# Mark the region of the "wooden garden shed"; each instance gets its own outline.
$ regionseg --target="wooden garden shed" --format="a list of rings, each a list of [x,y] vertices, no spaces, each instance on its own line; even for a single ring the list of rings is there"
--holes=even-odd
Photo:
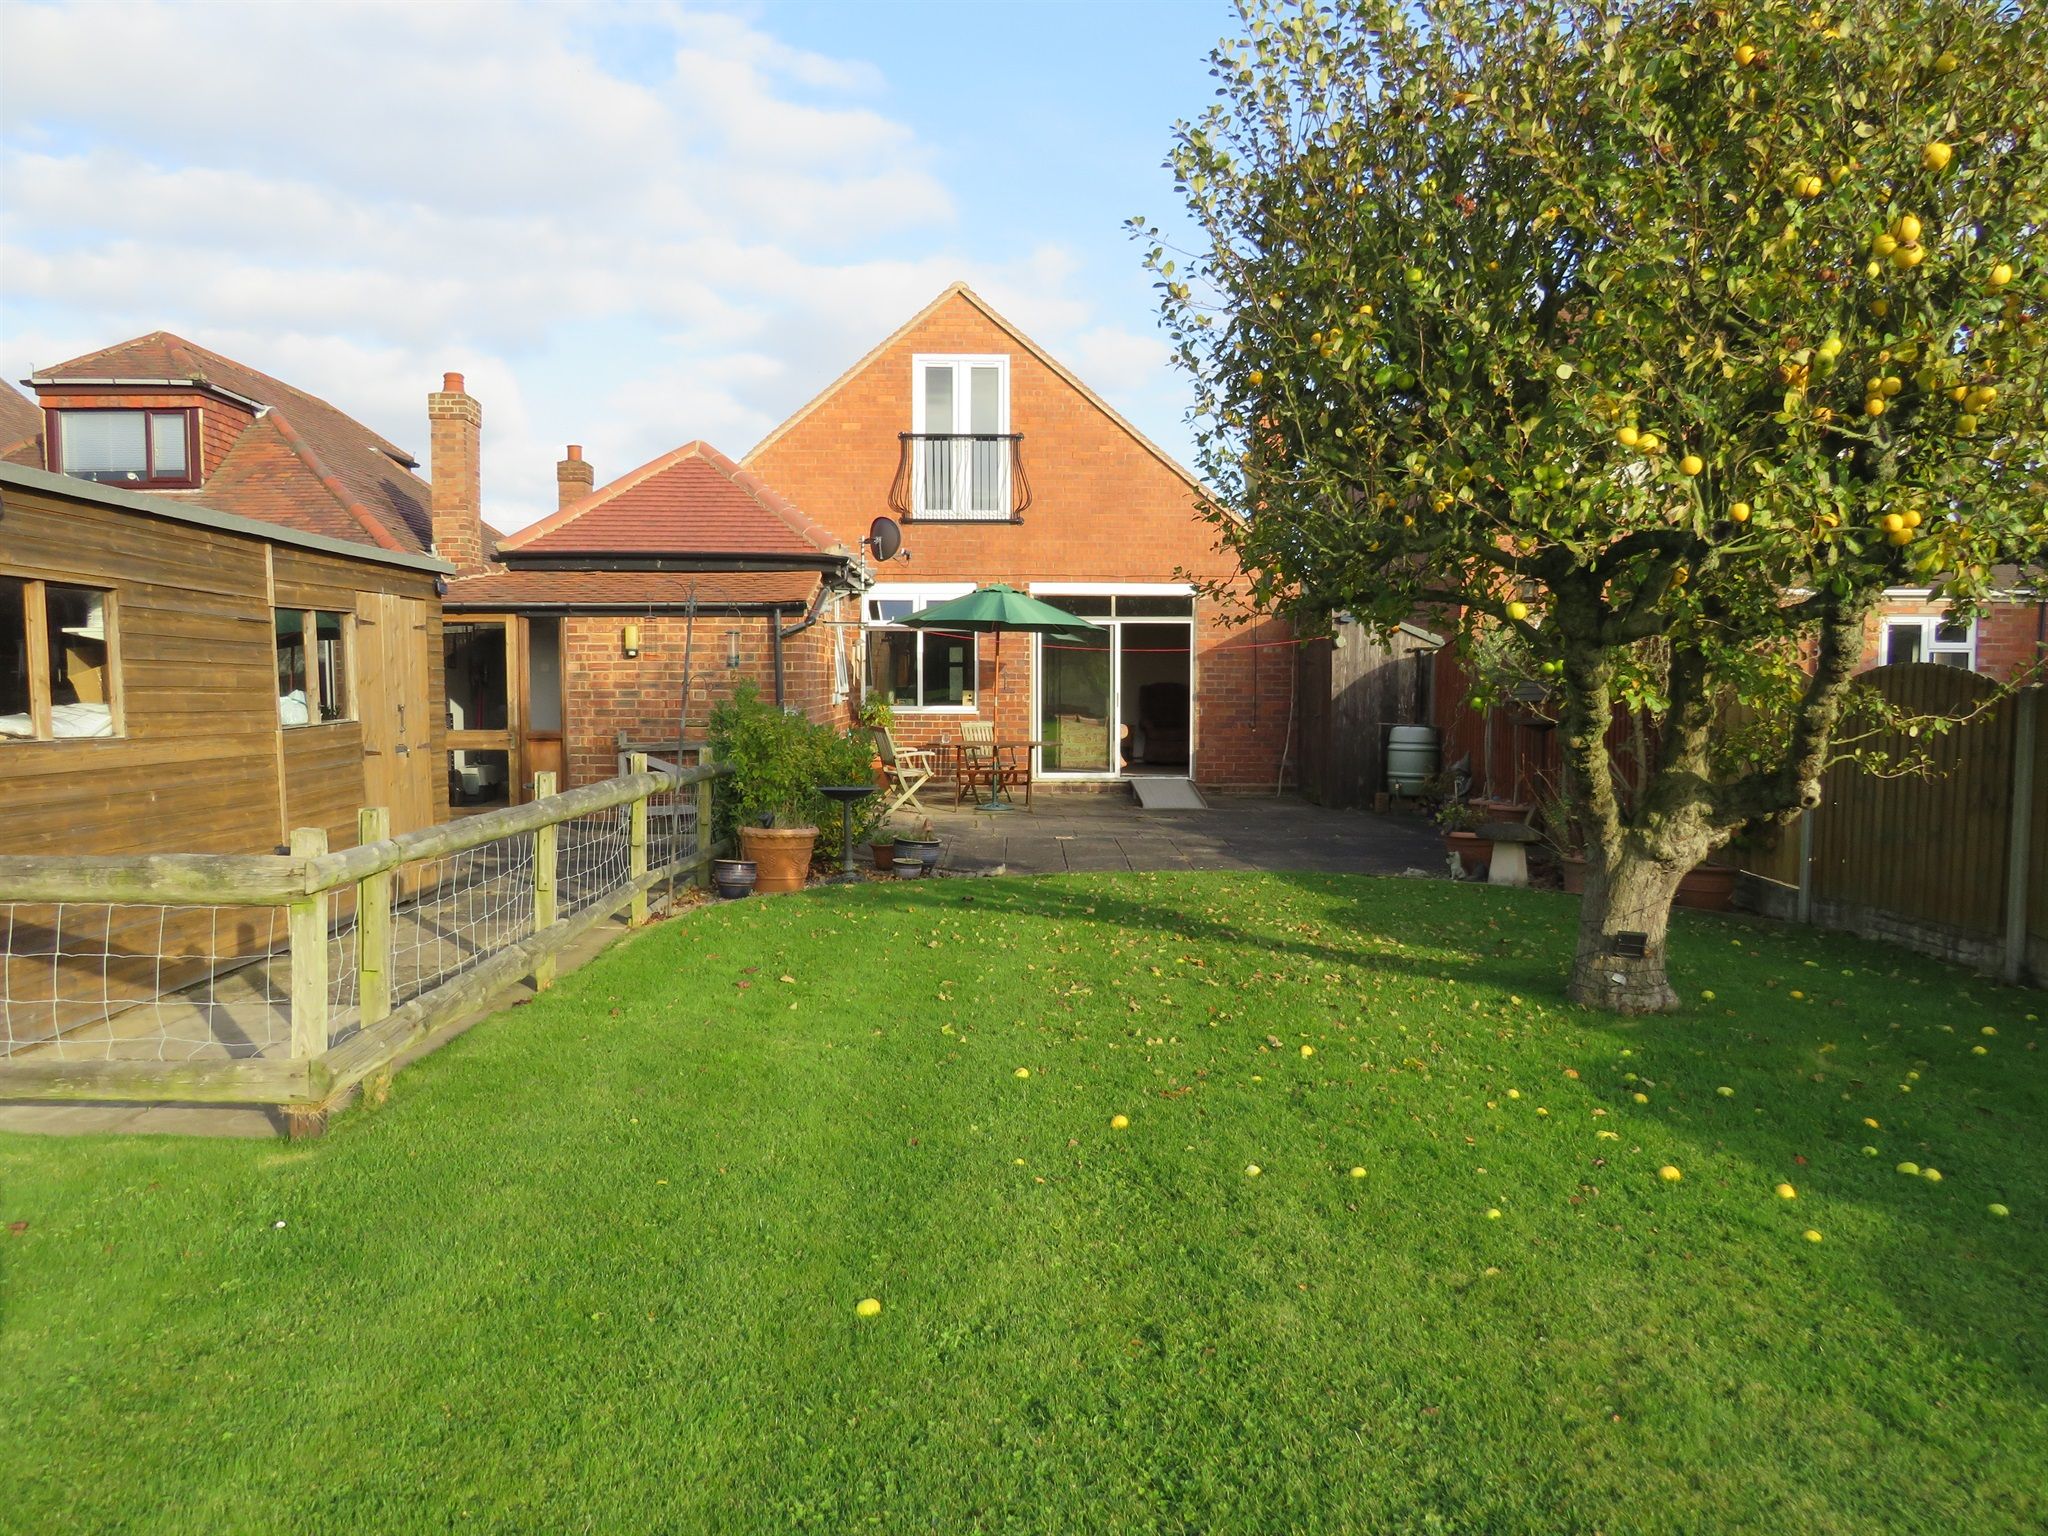
[[[0,854],[268,853],[281,850],[294,827],[322,827],[336,849],[354,843],[359,807],[388,805],[395,831],[427,826],[446,817],[441,621],[436,581],[452,568],[431,556],[335,538],[26,467],[0,463]]]

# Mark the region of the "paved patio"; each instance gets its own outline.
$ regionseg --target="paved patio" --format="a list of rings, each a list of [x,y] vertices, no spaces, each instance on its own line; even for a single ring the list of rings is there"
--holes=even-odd
[[[1446,859],[1437,830],[1423,818],[1321,808],[1294,796],[1205,794],[1210,809],[1195,811],[1145,811],[1126,790],[1097,792],[1038,791],[1034,810],[997,813],[932,804],[930,821],[945,846],[941,869],[958,874],[1032,874],[1069,872],[1257,869],[1390,874],[1413,870],[1444,874]],[[915,817],[897,817],[898,831],[915,824]]]

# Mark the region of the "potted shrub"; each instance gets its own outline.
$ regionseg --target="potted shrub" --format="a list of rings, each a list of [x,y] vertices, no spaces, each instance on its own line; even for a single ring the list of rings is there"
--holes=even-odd
[[[786,808],[770,814],[761,825],[742,826],[738,835],[743,859],[757,866],[756,888],[765,893],[801,890],[808,879],[812,858],[819,839],[819,828],[806,820],[803,810]]]
[[[893,871],[897,853],[897,841],[893,835],[886,834],[874,838],[870,845],[875,868],[881,872],[887,873]]]
[[[736,859],[716,859],[712,861],[711,874],[715,890],[720,899],[739,899],[752,894],[757,884],[757,866],[752,860]]]
[[[874,744],[874,733],[891,728],[893,721],[893,705],[886,696],[878,693],[869,693],[863,700],[854,715],[856,727],[861,736],[869,742],[870,770],[879,791],[887,788],[887,778],[878,746]]]
[[[942,844],[933,834],[931,823],[926,819],[919,824],[916,836],[909,838],[899,837],[893,845],[899,876],[904,873],[902,865],[905,860],[915,859],[925,877],[934,874],[942,853]]]
[[[1539,827],[1558,869],[1562,888],[1566,893],[1581,894],[1584,890],[1586,862],[1579,830],[1568,801],[1561,795],[1542,796],[1537,806]]]
[[[764,893],[801,888],[814,856],[838,860],[843,819],[819,791],[819,786],[861,783],[869,776],[873,738],[864,726],[840,732],[764,701],[753,683],[743,683],[711,713],[709,734],[716,758],[730,769],[714,790],[714,831],[721,839],[737,835],[740,856],[758,865],[756,889]],[[864,837],[880,820],[880,796],[866,801],[853,821],[856,841]]]

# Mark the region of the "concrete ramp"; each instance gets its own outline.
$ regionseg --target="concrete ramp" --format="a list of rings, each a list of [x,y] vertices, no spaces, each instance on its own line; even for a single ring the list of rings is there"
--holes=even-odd
[[[1129,779],[1141,810],[1203,810],[1209,808],[1189,778],[1139,775]]]

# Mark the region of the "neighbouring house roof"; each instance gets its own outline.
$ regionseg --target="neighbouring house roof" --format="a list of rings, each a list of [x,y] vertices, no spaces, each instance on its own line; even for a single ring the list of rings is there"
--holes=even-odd
[[[686,608],[693,599],[702,610],[747,607],[794,609],[807,606],[817,594],[822,578],[813,571],[730,571],[686,572],[514,569],[463,576],[449,582],[443,606],[452,610],[517,609],[617,610],[634,612]]]
[[[742,462],[750,463],[822,406],[896,344],[914,332],[946,304],[957,298],[965,302],[1083,397],[1133,439],[1135,443],[1206,498],[1209,494],[1196,475],[1155,443],[1057,359],[987,303],[964,282],[955,282],[873,347],[818,394],[748,451]]]
[[[102,385],[107,391],[199,387],[256,409],[258,414],[203,485],[193,491],[160,493],[196,499],[225,512],[409,554],[431,550],[432,528],[428,484],[413,472],[419,461],[327,402],[180,337],[159,331],[34,372],[30,385]]]
[[[41,442],[44,426],[42,411],[35,403],[4,382],[0,382],[0,460],[39,468],[44,467]]]
[[[339,538],[218,511],[211,507],[157,493],[142,493],[87,481],[24,465],[0,462],[0,488],[43,493],[121,511],[263,540],[269,543],[441,575],[453,573],[453,565],[426,553],[392,551],[367,545],[359,538]]]
[[[702,441],[693,441],[640,467],[497,544],[500,558],[520,563],[545,558],[750,557],[766,562],[795,559],[815,563],[822,557],[850,558],[851,554],[830,531],[817,524],[766,483]]]

